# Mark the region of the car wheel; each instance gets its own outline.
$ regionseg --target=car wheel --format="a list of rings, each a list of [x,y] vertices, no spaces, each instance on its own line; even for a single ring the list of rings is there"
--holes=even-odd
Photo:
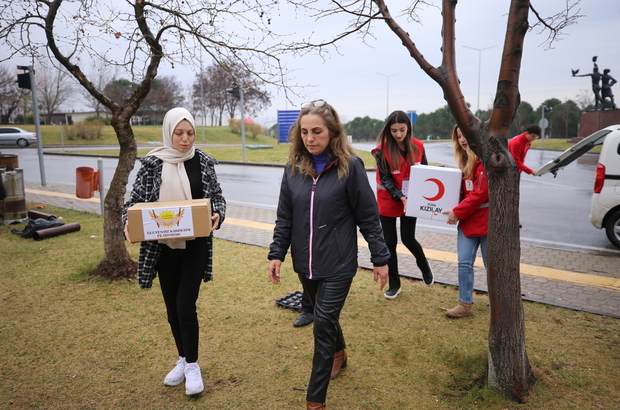
[[[25,147],[29,146],[29,142],[25,139],[23,138],[21,138],[17,140],[17,145],[21,147]]]
[[[616,211],[607,221],[605,228],[607,236],[611,243],[613,243],[616,247],[620,248],[620,211]]]

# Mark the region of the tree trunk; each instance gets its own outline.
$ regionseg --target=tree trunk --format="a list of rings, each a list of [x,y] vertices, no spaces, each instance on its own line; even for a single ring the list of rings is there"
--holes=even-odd
[[[105,258],[96,266],[91,275],[104,277],[110,280],[128,279],[134,277],[137,271],[137,263],[131,259],[126,247],[123,234],[122,217],[122,212],[129,175],[133,169],[137,154],[137,147],[128,116],[119,116],[116,111],[113,116],[111,124],[115,131],[120,144],[119,162],[115,171],[105,198],[104,225],[104,244]]]
[[[137,147],[131,125],[131,118],[137,111],[148,94],[152,83],[157,74],[157,69],[163,55],[160,45],[149,29],[144,13],[145,2],[139,0],[133,4],[135,15],[136,23],[151,51],[150,60],[142,80],[135,90],[119,105],[103,94],[102,90],[96,89],[79,67],[73,63],[58,48],[54,34],[54,21],[63,1],[58,0],[49,4],[49,10],[45,18],[46,37],[48,41],[48,47],[55,57],[78,81],[91,95],[109,109],[112,113],[112,119],[111,124],[116,133],[120,145],[119,162],[112,179],[104,203],[104,259],[96,266],[91,275],[104,277],[110,280],[133,278],[137,271],[137,263],[131,259],[125,245],[122,222],[122,211],[129,174],[133,169],[137,153]]]
[[[490,318],[488,344],[488,384],[510,399],[522,402],[536,381],[531,369],[525,347],[524,311],[521,296],[520,271],[519,196],[519,177],[517,169],[514,165],[493,171],[494,166],[491,158],[487,174],[489,193],[489,230],[487,240],[487,274],[490,308]],[[498,139],[490,137],[490,146],[507,147],[505,138]]]
[[[407,33],[395,22],[383,0],[374,0],[386,23],[398,37],[421,68],[441,86],[453,117],[467,140],[470,147],[483,162],[487,175],[489,191],[489,222],[487,246],[487,273],[490,304],[490,318],[488,352],[488,384],[510,399],[522,402],[536,381],[531,370],[525,347],[524,317],[520,286],[519,179],[515,163],[507,148],[507,133],[520,102],[518,84],[524,37],[528,28],[529,0],[511,0],[502,61],[494,104],[490,120],[484,124],[472,114],[466,104],[457,78],[455,44],[456,0],[442,0],[442,28],[442,64],[438,67],[432,66],[419,51]]]
[[[522,402],[536,381],[531,369],[525,347],[524,315],[520,283],[519,177],[515,162],[507,148],[507,132],[520,102],[518,85],[524,38],[528,28],[529,0],[511,0],[501,67],[493,110],[486,135],[487,144],[483,144],[483,162],[487,171],[489,191],[489,219],[487,275],[490,306],[490,320],[488,350],[488,384],[510,399]]]

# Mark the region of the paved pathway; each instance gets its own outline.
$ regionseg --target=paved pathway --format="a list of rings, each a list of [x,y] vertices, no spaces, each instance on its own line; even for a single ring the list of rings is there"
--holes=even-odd
[[[529,246],[521,246],[521,285],[524,300],[540,302],[620,318],[620,257],[606,256]],[[273,225],[275,221],[275,211],[229,204],[226,220],[222,228],[214,236],[223,239],[260,246],[268,246],[271,242]],[[454,235],[417,230],[416,235],[432,264],[436,282],[457,285],[456,239]],[[26,200],[95,213],[102,212],[98,197],[86,200],[76,198],[74,186],[54,185],[41,186],[35,183],[26,183]],[[415,264],[415,259],[399,244],[399,263],[402,275],[420,280],[422,275]],[[477,263],[475,283],[477,290],[486,291],[486,276],[480,259]],[[360,265],[367,268],[371,266],[367,249],[360,243]]]

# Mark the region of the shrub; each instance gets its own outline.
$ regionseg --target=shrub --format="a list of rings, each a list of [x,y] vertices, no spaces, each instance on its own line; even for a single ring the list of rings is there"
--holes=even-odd
[[[240,120],[239,120],[232,118],[228,120],[229,126],[231,130],[231,132],[238,134],[240,134],[241,130],[241,125]]]
[[[90,140],[101,138],[103,129],[105,125],[101,119],[96,119],[92,121],[81,121],[75,123],[76,135],[83,139]]]
[[[262,127],[258,124],[255,123],[249,124],[246,123],[246,131],[250,132],[252,136],[252,139],[256,139],[258,135],[263,134],[264,134]]]
[[[75,125],[62,124],[62,130],[66,136],[67,140],[73,140],[75,139],[76,129]]]
[[[264,133],[262,127],[258,124],[245,122],[245,126],[246,136],[249,132],[252,136],[252,139],[256,139],[257,136]],[[229,121],[229,126],[232,132],[237,134],[241,134],[241,120],[237,119],[232,119],[232,117]]]

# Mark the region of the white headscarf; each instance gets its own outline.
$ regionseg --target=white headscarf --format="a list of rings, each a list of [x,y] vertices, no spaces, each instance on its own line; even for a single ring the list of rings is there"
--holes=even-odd
[[[192,199],[190,183],[185,169],[184,162],[194,157],[195,153],[195,149],[193,145],[187,152],[183,153],[174,148],[172,141],[174,131],[179,123],[184,120],[189,121],[194,129],[196,129],[194,118],[188,110],[179,107],[174,108],[167,112],[163,120],[162,130],[163,138],[163,147],[159,147],[150,151],[146,156],[154,156],[163,160],[162,180],[159,197],[159,201],[185,200]],[[167,244],[172,248],[185,248],[185,240],[177,239],[158,242]]]

